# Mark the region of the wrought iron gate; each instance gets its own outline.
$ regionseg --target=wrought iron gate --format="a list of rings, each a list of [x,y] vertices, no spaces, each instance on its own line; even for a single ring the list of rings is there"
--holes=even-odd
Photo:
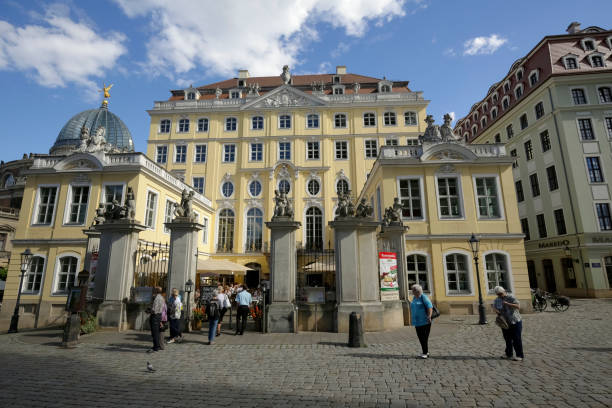
[[[135,258],[134,279],[133,287],[152,287],[159,286],[166,292],[167,279],[169,263],[169,248],[168,244],[145,242],[140,241],[138,245]]]

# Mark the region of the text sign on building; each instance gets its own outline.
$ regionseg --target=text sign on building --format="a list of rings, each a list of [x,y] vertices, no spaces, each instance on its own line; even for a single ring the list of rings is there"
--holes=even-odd
[[[381,299],[382,301],[389,300],[399,300],[399,285],[397,279],[397,255],[393,252],[379,252],[379,263],[380,279]]]

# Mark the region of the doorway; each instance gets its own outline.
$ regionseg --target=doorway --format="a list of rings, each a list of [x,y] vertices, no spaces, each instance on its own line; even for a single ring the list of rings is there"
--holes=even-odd
[[[555,293],[557,290],[554,271],[553,264],[552,260],[546,258],[543,262],[543,266],[546,285],[546,289],[548,292]]]
[[[258,287],[260,283],[260,277],[261,265],[258,263],[249,263],[244,266],[251,269],[246,271],[245,282],[249,289],[254,289]]]
[[[530,287],[534,289],[538,288],[538,285],[534,261],[529,260],[527,261],[528,275]]]

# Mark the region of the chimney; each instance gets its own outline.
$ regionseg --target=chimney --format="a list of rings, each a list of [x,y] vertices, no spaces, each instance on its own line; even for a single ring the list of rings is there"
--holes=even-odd
[[[574,34],[580,31],[580,24],[581,23],[573,21],[575,22],[570,23],[566,30],[568,34]]]
[[[244,79],[249,78],[249,71],[247,70],[239,70],[238,73],[238,78],[240,79]]]
[[[342,75],[346,74],[346,66],[336,66],[336,75]]]

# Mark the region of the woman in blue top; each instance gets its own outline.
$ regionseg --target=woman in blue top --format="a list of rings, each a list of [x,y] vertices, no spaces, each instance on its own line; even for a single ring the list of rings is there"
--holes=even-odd
[[[424,294],[421,286],[417,284],[414,284],[411,289],[414,297],[410,305],[412,324],[416,328],[416,332],[422,348],[422,354],[418,357],[425,359],[429,358],[428,345],[428,339],[431,327],[431,318],[433,305],[428,297]]]

